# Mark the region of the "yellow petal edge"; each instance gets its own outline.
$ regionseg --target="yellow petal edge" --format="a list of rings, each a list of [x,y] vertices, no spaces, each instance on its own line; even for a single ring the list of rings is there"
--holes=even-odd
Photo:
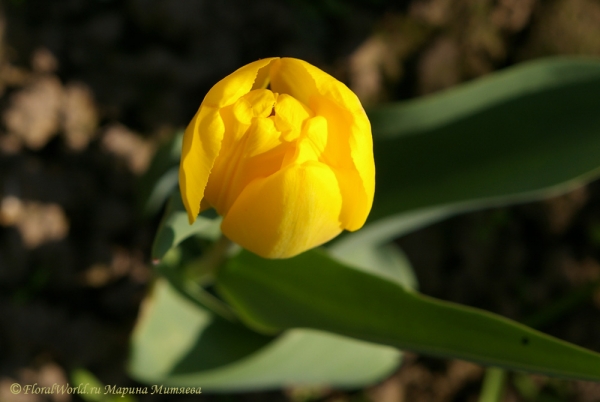
[[[200,211],[200,204],[204,197],[204,191],[212,168],[221,148],[221,143],[223,139],[224,125],[219,113],[219,109],[234,102],[240,97],[250,92],[260,69],[268,65],[274,58],[259,60],[242,67],[220,81],[208,92],[194,117],[186,129],[184,134],[179,174],[179,182],[182,199],[187,212],[190,224],[194,222]]]

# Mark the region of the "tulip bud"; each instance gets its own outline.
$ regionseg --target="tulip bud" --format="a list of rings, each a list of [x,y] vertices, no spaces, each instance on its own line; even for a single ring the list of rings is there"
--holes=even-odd
[[[185,131],[180,169],[180,191],[191,224],[200,211],[212,207],[223,217],[221,229],[226,237],[264,258],[288,258],[329,241],[344,230],[354,231],[362,227],[371,209],[374,193],[375,172],[370,124],[357,96],[342,83],[309,63],[293,58],[269,58],[250,63],[218,82],[206,95],[198,111]]]

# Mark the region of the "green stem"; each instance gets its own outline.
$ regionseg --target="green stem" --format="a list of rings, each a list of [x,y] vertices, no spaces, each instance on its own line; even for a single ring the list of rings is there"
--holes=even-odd
[[[213,244],[211,249],[210,249],[200,257],[184,267],[184,273],[185,277],[193,280],[205,286],[212,284],[214,278],[220,267],[225,261],[232,242],[228,238],[223,235]]]
[[[506,370],[495,367],[488,367],[486,371],[479,400],[479,402],[501,402],[504,392],[504,386],[507,374]]]
[[[186,292],[197,302],[219,316],[233,322],[238,321],[230,307],[205,289],[213,283],[217,272],[226,260],[230,248],[233,243],[229,239],[222,235],[212,246],[209,250],[200,257],[183,267],[182,274],[182,285]]]

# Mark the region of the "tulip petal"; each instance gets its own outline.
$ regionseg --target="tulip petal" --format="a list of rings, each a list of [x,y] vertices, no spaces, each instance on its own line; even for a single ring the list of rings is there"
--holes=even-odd
[[[356,95],[342,83],[321,70],[304,61],[291,58],[284,58],[273,61],[271,65],[271,89],[276,92],[289,94],[309,106],[315,113],[327,119],[329,131],[326,147],[322,158],[335,172],[338,179],[344,202],[341,219],[344,228],[351,231],[359,229],[365,222],[372,205],[375,185],[375,171],[371,130],[369,121]]]
[[[254,83],[252,87],[252,90],[257,89],[266,89],[270,83],[270,67],[269,65],[265,65],[265,66],[259,69]]]
[[[309,64],[298,59],[288,58],[282,58],[272,62],[270,66],[270,73],[271,81],[270,86],[272,91],[281,94],[287,94],[291,96],[304,104],[308,106],[311,95],[317,93],[316,83],[307,70],[302,64]]]
[[[273,109],[275,102],[275,95],[270,90],[264,89],[256,89],[258,90],[253,90],[239,99],[233,106],[233,114],[237,120],[243,123],[250,124],[253,118],[258,116],[263,117],[268,117]]]
[[[206,106],[216,107],[220,108],[231,104],[238,100],[238,99],[252,90],[260,69],[266,66],[277,58],[266,58],[251,63],[240,68],[214,85],[205,97],[202,104]]]
[[[324,150],[327,140],[327,122],[325,118],[321,116],[317,116],[306,120],[302,130],[303,132],[302,138],[297,141],[293,147],[289,147],[283,160],[282,164],[282,168],[290,164],[301,164],[308,161],[316,161],[323,162],[321,156]]]
[[[362,227],[368,216],[373,202],[375,182],[375,170],[374,166],[370,125],[367,118],[361,118],[353,115],[346,109],[327,97],[318,95],[312,98],[311,107],[317,115],[323,116],[327,120],[328,132],[327,144],[321,157],[323,161],[332,166],[338,178],[344,201],[344,206],[341,218],[345,229],[353,231]]]
[[[312,117],[313,113],[308,107],[289,95],[285,94],[280,94],[277,99],[274,110],[275,112],[273,119],[277,128],[282,134],[282,138],[286,141],[290,142],[298,138],[302,129],[302,125],[305,120]]]
[[[194,222],[200,210],[200,206],[211,169],[219,153],[223,137],[224,125],[218,111],[212,108],[201,107],[186,129],[183,140],[182,151],[179,173],[179,182],[182,199],[187,212],[190,224]]]
[[[328,127],[327,120],[322,116],[317,116],[308,120],[307,120],[303,128],[303,131],[305,135],[305,139],[308,140],[313,147],[317,155],[321,156],[324,152],[326,148],[328,141]]]
[[[251,91],[259,71],[277,58],[268,58],[251,63],[237,70],[220,81],[209,91],[196,114],[186,129],[183,140],[182,153],[179,174],[179,179],[181,195],[188,214],[189,223],[194,222],[199,212],[210,173],[221,148],[225,127],[219,112],[219,109],[233,103],[242,96]]]
[[[268,177],[279,170],[285,150],[280,147],[279,133],[276,129],[272,120],[268,118],[257,117],[242,138],[238,142],[229,143],[224,139],[223,148],[215,163],[205,190],[205,196],[221,216],[226,214],[244,187],[257,178]]]
[[[266,178],[255,180],[245,188],[224,218],[221,228],[226,236],[243,247],[265,258],[288,258],[324,243],[336,236],[342,231],[339,219],[342,204],[342,200],[336,176],[328,166],[318,162],[307,162],[301,165],[292,165]]]

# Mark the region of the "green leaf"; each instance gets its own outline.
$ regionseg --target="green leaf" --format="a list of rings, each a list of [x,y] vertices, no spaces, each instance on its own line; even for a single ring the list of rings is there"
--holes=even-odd
[[[546,60],[525,64],[430,97],[374,109],[369,112],[376,141],[374,145],[377,170],[377,189],[370,221],[409,210],[471,201],[471,208],[536,199],[570,190],[600,175],[600,115],[597,111],[596,95],[600,90],[600,60],[568,59]]]
[[[125,402],[135,402],[136,398],[132,395],[126,394],[115,394],[106,393],[105,384],[101,383],[91,372],[82,368],[77,368],[72,371],[71,376],[71,384],[74,386],[81,386],[83,391],[77,394],[81,399],[87,402],[114,402],[118,401]]]
[[[378,257],[379,263],[373,259],[376,253],[385,252],[386,244],[399,237],[447,218],[454,215],[480,209],[484,207],[498,204],[498,199],[495,203],[481,201],[467,202],[420,209],[396,214],[367,224],[360,231],[344,234],[329,244],[328,249],[332,255],[341,261],[351,263],[370,259],[367,263],[371,266],[371,270],[390,269],[380,266],[382,256]],[[402,274],[409,282],[402,282],[412,288],[411,281],[416,285],[416,279],[407,261],[404,265],[409,268]]]
[[[441,127],[483,111],[529,94],[539,93],[556,88],[598,80],[599,59],[579,57],[555,57],[525,62],[449,89],[432,96],[427,96],[404,102],[392,103],[367,110],[377,138],[390,137],[420,133]]]
[[[417,279],[407,258],[398,246],[391,244],[373,244],[366,242],[360,243],[352,241],[341,241],[328,248],[329,253],[340,261],[356,267],[368,273],[381,276],[386,279],[397,283],[408,288],[414,289],[418,288]]]
[[[140,210],[147,216],[152,215],[158,212],[178,184],[178,168],[181,154],[181,150],[183,135],[183,131],[177,133],[157,150],[148,169],[140,179],[138,187]]]
[[[275,331],[294,327],[318,329],[432,355],[465,359],[484,364],[570,378],[600,380],[600,355],[552,337],[497,315],[472,308],[436,300],[408,290],[396,282],[335,261],[316,249],[287,260],[264,260],[248,252],[242,252],[218,272],[217,288],[249,325],[263,331]]]
[[[132,377],[150,384],[163,384],[171,386],[201,386],[203,392],[228,392],[275,388],[293,385],[326,385],[338,387],[361,387],[382,379],[398,366],[400,354],[395,349],[313,330],[296,329],[287,331],[276,337],[261,335],[242,326],[219,318],[183,297],[163,279],[158,279],[151,295],[144,304],[142,312],[134,330],[128,370]]]
[[[165,213],[155,236],[151,254],[153,260],[160,261],[163,257],[171,248],[175,247],[184,240],[194,235],[198,235],[205,239],[214,240],[220,236],[220,218],[210,219],[202,216],[198,216],[195,222],[190,226],[186,212],[183,205],[179,191],[175,190],[172,194],[166,209]]]
[[[203,282],[207,280],[212,281],[211,274],[203,271],[202,266],[198,267],[198,265],[202,265],[201,257],[191,261],[185,261],[181,247],[177,247],[168,251],[160,262],[154,266],[159,275],[166,279],[173,288],[183,297],[202,308],[210,311],[229,321],[236,321],[235,315],[230,308],[217,297],[205,289]]]

